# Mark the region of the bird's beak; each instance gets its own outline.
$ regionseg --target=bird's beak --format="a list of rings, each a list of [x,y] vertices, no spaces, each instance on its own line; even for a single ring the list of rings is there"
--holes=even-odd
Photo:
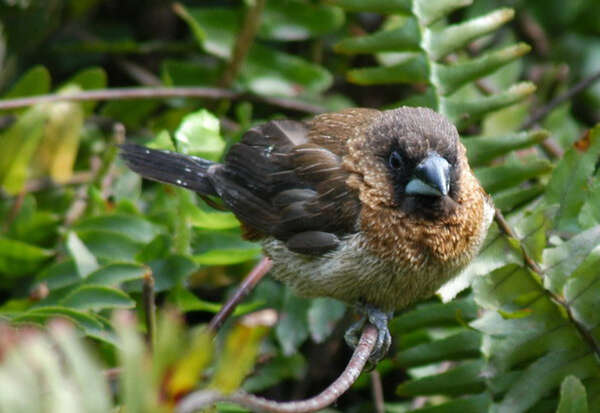
[[[434,196],[445,196],[448,194],[450,185],[450,165],[448,161],[436,153],[430,153],[416,168],[413,177],[406,186],[405,193],[411,195]]]

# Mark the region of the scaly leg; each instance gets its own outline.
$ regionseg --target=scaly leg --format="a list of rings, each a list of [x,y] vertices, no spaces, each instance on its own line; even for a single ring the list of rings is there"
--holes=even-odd
[[[362,329],[367,321],[377,328],[378,332],[377,340],[374,348],[369,358],[369,362],[372,368],[386,355],[391,344],[391,336],[388,327],[388,321],[393,317],[393,312],[384,312],[370,305],[356,307],[358,311],[363,314],[360,320],[353,324],[345,333],[345,339],[348,345],[354,349],[357,345]]]

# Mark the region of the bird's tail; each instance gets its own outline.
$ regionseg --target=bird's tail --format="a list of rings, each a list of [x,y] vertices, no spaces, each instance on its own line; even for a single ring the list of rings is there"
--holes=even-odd
[[[165,183],[169,183],[189,189],[205,195],[217,195],[215,190],[212,184],[208,178],[208,170],[210,166],[215,165],[215,163],[198,157],[185,155],[174,152],[151,149],[146,147],[134,144],[124,144],[120,146],[121,151],[120,155],[124,160],[130,169],[144,177],[153,180]]]

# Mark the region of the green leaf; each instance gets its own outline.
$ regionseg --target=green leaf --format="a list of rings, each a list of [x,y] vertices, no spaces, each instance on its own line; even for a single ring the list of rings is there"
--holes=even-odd
[[[245,380],[243,386],[244,391],[255,393],[263,391],[277,384],[286,379],[300,380],[304,377],[306,370],[306,362],[301,354],[294,354],[288,357],[279,355],[260,367],[257,372],[253,373],[252,376]]]
[[[93,315],[82,311],[61,306],[50,306],[46,307],[34,308],[12,319],[13,322],[32,322],[41,323],[47,320],[59,317],[64,317],[72,321],[79,327],[83,329],[86,334],[90,334],[102,336],[102,332],[105,326]]]
[[[587,413],[588,409],[586,389],[578,378],[572,375],[569,375],[562,381],[560,393],[560,401],[556,413]]]
[[[565,282],[569,276],[580,266],[595,247],[600,244],[600,224],[577,235],[569,240],[555,247],[544,250],[543,255],[543,272],[548,275],[544,280],[545,286],[557,294],[561,294]]]
[[[338,8],[329,6],[324,4],[316,4],[304,1],[292,0],[284,0],[275,2],[267,2],[261,17],[261,23],[258,36],[265,39],[284,41],[297,41],[325,35],[334,31],[340,28],[344,22],[344,12]]]
[[[230,265],[242,263],[251,260],[256,259],[263,250],[259,247],[244,249],[237,249],[233,248],[209,251],[201,254],[194,255],[193,258],[196,263],[200,265]]]
[[[333,80],[331,74],[320,66],[308,62],[291,54],[283,53],[255,42],[250,49],[240,73],[237,81],[241,87],[258,94],[292,96],[296,96],[304,92],[313,93],[322,92],[330,86]],[[223,59],[230,59],[231,53],[235,40],[235,33],[239,32],[240,16],[239,11],[223,8],[192,8],[186,9],[181,5],[175,10],[189,25],[199,43],[205,51]]]
[[[551,388],[558,386],[566,375],[573,374],[581,378],[585,378],[597,373],[597,363],[593,355],[588,353],[580,354],[574,354],[568,351],[558,351],[547,355],[541,358],[528,367],[525,371],[516,381],[499,404],[497,408],[497,413],[507,413],[522,412],[532,406]]]
[[[430,34],[426,39],[426,47],[434,61],[438,61],[450,53],[458,49],[466,46],[470,41],[493,31],[512,19],[514,16],[514,10],[505,8],[496,10],[486,15],[482,16],[457,24],[448,26],[440,30],[432,30]]]
[[[67,259],[67,260],[53,263],[46,268],[44,270],[36,280],[40,282],[45,282],[51,291],[59,289],[72,285],[81,281],[74,259]]]
[[[51,79],[49,71],[43,66],[38,65],[33,67],[23,74],[7,93],[3,95],[2,99],[10,99],[20,97],[39,95],[49,93],[51,85]]]
[[[475,169],[475,174],[487,192],[494,193],[517,185],[528,180],[547,173],[552,170],[552,166],[548,161],[537,158],[530,158],[526,160],[520,160],[512,157],[501,165],[497,166],[485,167]]]
[[[420,54],[407,54],[403,62],[388,66],[383,66],[368,68],[354,69],[348,71],[347,76],[349,81],[362,85],[368,85],[392,83],[428,83],[428,68],[425,57]]]
[[[495,193],[493,198],[495,206],[505,213],[513,210],[528,203],[543,194],[545,186],[541,184],[533,184],[526,187],[520,187],[520,186],[511,188],[501,191]]]
[[[474,393],[479,393],[485,389],[485,381],[482,373],[485,368],[485,362],[482,360],[475,360],[465,362],[451,369],[441,373],[404,382],[399,385],[396,390],[396,394],[403,396],[412,396],[438,394],[444,394],[453,396]]]
[[[75,233],[71,231],[67,236],[66,247],[71,257],[74,261],[79,275],[81,278],[85,278],[92,272],[98,269],[99,265],[95,257]]]
[[[436,84],[441,95],[449,95],[467,83],[483,77],[493,72],[499,68],[519,58],[530,51],[531,48],[527,44],[521,43],[497,51],[489,52],[477,58],[449,65],[443,64],[434,64],[432,71],[432,78],[436,80]]]
[[[452,121],[460,127],[464,124],[475,121],[486,114],[499,109],[507,107],[523,100],[535,92],[536,88],[534,84],[529,82],[522,82],[514,85],[504,91],[496,93],[492,95],[466,100],[465,98],[452,96],[447,98],[440,98],[440,112],[447,116]]]
[[[269,329],[263,326],[251,327],[239,323],[227,337],[224,350],[219,359],[212,379],[208,386],[210,388],[217,389],[226,394],[230,393],[240,387],[245,377],[250,373],[259,352],[259,346],[263,337],[265,336]]]
[[[99,67],[90,67],[82,70],[78,72],[64,83],[64,85],[60,87],[62,89],[71,85],[76,85],[83,90],[104,89],[107,84],[107,75],[104,69]],[[89,101],[80,103],[83,107],[85,114],[90,115],[98,103],[94,101]]]
[[[395,13],[403,14],[411,12],[411,0],[371,0],[367,1],[363,0],[331,0],[330,2],[343,8],[350,11],[363,11],[386,14]]]
[[[92,254],[98,259],[106,260],[110,262],[119,261],[123,262],[132,261],[142,248],[142,244],[133,240],[127,236],[115,231],[103,230],[96,230],[90,229],[88,230],[78,230],[77,234]]]
[[[0,273],[8,277],[17,277],[33,273],[53,254],[50,250],[44,249],[19,241],[6,238],[0,236]]]
[[[296,296],[288,287],[285,291],[283,306],[281,310],[280,317],[275,330],[278,341],[281,345],[283,354],[288,356],[296,352],[298,348],[307,338],[309,334],[308,321],[308,313],[310,306],[310,300]]]
[[[479,253],[463,271],[459,275],[442,286],[437,292],[445,303],[453,298],[460,292],[469,287],[474,280],[481,276],[486,275],[496,269],[504,266],[509,263],[518,263],[522,262],[522,257],[521,252],[515,240],[510,239],[499,232],[497,225],[493,223],[488,231],[487,236]]]
[[[539,130],[531,131],[498,136],[493,136],[471,137],[467,139],[463,139],[462,142],[466,147],[470,165],[474,167],[486,164],[492,160],[500,156],[506,155],[515,150],[533,146],[545,140],[548,136],[548,132]]]
[[[178,151],[188,155],[193,155],[215,161],[219,160],[225,147],[225,143],[220,134],[220,128],[219,119],[206,110],[203,109],[185,116],[181,124],[174,135]]]
[[[456,9],[472,4],[473,0],[439,0],[435,1],[423,0],[413,0],[413,9],[415,13],[424,26],[428,26],[432,23],[448,15]]]
[[[480,352],[481,338],[481,334],[476,331],[463,331],[443,339],[421,344],[407,349],[400,352],[396,355],[395,360],[398,364],[404,367],[410,367],[442,361],[453,360],[459,360],[467,358],[479,356]]]
[[[595,170],[596,163],[600,152],[600,124],[590,131],[584,140],[585,150],[581,151],[575,147],[568,150],[558,164],[547,187],[546,200],[550,205],[558,204],[559,208],[554,219],[556,229],[560,231],[579,232],[578,217],[590,188],[589,181]]]
[[[114,214],[108,215],[100,215],[91,217],[80,221],[75,227],[77,231],[100,230],[114,232],[125,236],[136,242],[143,243],[149,243],[162,231],[161,227],[137,215]]]
[[[436,406],[432,406],[414,410],[415,412],[422,413],[477,413],[488,412],[492,404],[491,397],[487,394],[480,394],[482,395],[469,396],[452,400]]]
[[[390,328],[394,335],[400,335],[416,329],[427,327],[445,325],[458,325],[476,318],[477,314],[477,306],[472,298],[462,298],[446,303],[433,302],[418,305],[415,309],[402,313],[391,321]]]
[[[135,301],[130,298],[127,294],[118,289],[100,285],[84,285],[74,290],[62,300],[61,305],[67,307],[82,310],[88,310],[99,311],[104,309],[127,308],[131,308],[135,307]]]
[[[155,291],[160,292],[172,288],[172,287],[181,283],[197,269],[197,265],[188,257],[180,255],[170,255],[165,258],[149,262],[148,265],[152,270],[152,274],[155,282]]]
[[[334,46],[335,51],[339,53],[353,54],[382,52],[387,51],[393,52],[404,51],[410,51],[415,52],[420,50],[420,34],[417,21],[413,18],[407,18],[399,28],[388,29],[379,31],[372,34],[344,39]]]
[[[597,340],[600,339],[599,332],[595,331],[597,326],[600,325],[600,293],[600,274],[597,272],[600,264],[600,247],[596,246],[592,251],[585,259],[566,280],[563,290],[566,303],[571,309],[573,318],[585,328],[587,329],[589,334],[596,337]]]
[[[19,116],[16,122],[0,135],[0,143],[2,146],[2,151],[0,151],[0,182],[4,190],[8,193],[13,195],[21,191],[28,177],[31,160],[43,136],[47,114],[43,106],[39,105],[26,110],[23,114]]]
[[[346,308],[345,304],[337,300],[325,297],[315,298],[310,304],[310,307],[307,314],[309,331],[312,338],[315,342],[320,343],[325,341],[333,331],[337,323],[344,315]]]
[[[109,286],[116,287],[120,285],[124,282],[143,278],[149,269],[146,267],[141,265],[125,263],[113,263],[98,269],[88,275],[85,281],[88,284],[103,286]]]

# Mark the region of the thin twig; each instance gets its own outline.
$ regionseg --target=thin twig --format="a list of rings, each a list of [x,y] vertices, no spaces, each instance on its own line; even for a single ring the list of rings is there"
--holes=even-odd
[[[589,87],[597,81],[600,80],[600,70],[583,79],[568,90],[563,94],[553,99],[547,104],[538,110],[526,121],[522,124],[520,129],[529,129],[535,125],[543,119],[558,106],[569,100]]]
[[[543,291],[550,299],[552,301],[564,309],[570,321],[575,327],[582,338],[589,346],[591,350],[595,352],[596,356],[600,358],[600,346],[589,331],[576,319],[570,307],[563,297],[553,293],[553,292],[542,286]],[[535,273],[542,279],[545,275],[543,270],[529,254],[520,240],[508,223],[499,209],[496,209],[494,218],[500,230],[506,235],[518,241],[524,261],[525,266]]]
[[[370,374],[371,378],[371,384],[374,402],[375,408],[375,413],[384,413],[385,409],[384,403],[384,399],[382,383],[380,374],[377,370],[373,370]]]
[[[60,101],[94,101],[117,100],[156,99],[161,99],[178,97],[189,98],[224,99],[230,99],[247,100],[264,103],[286,109],[315,114],[323,113],[326,109],[317,105],[291,99],[250,94],[222,88],[204,87],[153,87],[149,88],[139,87],[123,88],[100,89],[69,93],[40,95],[20,98],[0,100],[0,110],[4,110],[30,106],[41,103],[48,103]]]
[[[190,413],[201,409],[219,401],[228,401],[242,406],[252,411],[261,411],[273,413],[297,413],[312,412],[325,408],[337,400],[354,383],[361,373],[374,346],[377,335],[377,329],[368,323],[363,330],[359,343],[345,369],[336,380],[318,395],[306,400],[287,402],[278,402],[242,392],[237,392],[230,395],[224,395],[214,390],[203,390],[192,393],[183,399],[177,407],[177,413]]]
[[[155,290],[155,282],[150,268],[147,268],[147,270],[143,277],[143,289],[142,287],[143,304],[146,328],[146,339],[151,351],[155,350],[156,338],[156,313]]]
[[[262,13],[266,0],[254,0],[254,4],[249,8],[245,16],[243,24],[241,29],[237,36],[237,39],[233,49],[231,58],[228,65],[223,74],[220,82],[220,86],[226,88],[231,87],[241,68],[251,47],[259,27]]]
[[[263,257],[253,269],[245,278],[233,295],[222,307],[217,314],[213,317],[208,326],[209,331],[216,332],[231,314],[242,299],[247,296],[254,287],[268,272],[272,268],[273,262],[267,257]]]

